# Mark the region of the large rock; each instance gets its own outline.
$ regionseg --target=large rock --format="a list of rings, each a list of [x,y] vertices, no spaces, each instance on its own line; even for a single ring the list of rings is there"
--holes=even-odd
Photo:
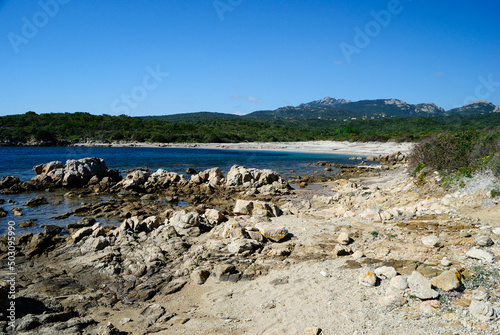
[[[481,321],[485,322],[491,320],[495,317],[495,311],[490,303],[481,301],[472,300],[470,305],[469,307],[469,311],[473,316]]]
[[[439,275],[437,277],[433,278],[431,282],[433,286],[444,291],[448,291],[457,290],[461,288],[463,284],[462,283],[462,276],[460,272],[459,273],[457,269],[453,268],[443,272]]]
[[[260,217],[274,217],[281,216],[282,212],[275,204],[259,201],[253,201],[237,199],[233,212],[236,215],[250,215]]]
[[[443,245],[442,241],[437,237],[435,236],[426,236],[422,238],[422,243],[426,246],[431,248],[436,247],[442,247]]]
[[[252,239],[237,239],[233,241],[227,246],[227,250],[231,253],[240,253],[244,251],[257,249],[262,246],[261,243],[258,242]]]
[[[185,210],[175,212],[173,216],[169,219],[169,224],[174,227],[175,230],[179,235],[184,236],[186,235],[195,237],[200,235],[201,231],[199,227],[201,218],[199,214],[195,212],[191,212],[187,213]]]
[[[268,239],[274,242],[278,242],[282,240],[288,235],[288,231],[286,228],[278,226],[272,223],[268,223],[262,222],[264,223],[260,223],[256,224],[256,227],[259,231],[259,233]]]
[[[33,187],[37,189],[48,187],[58,187],[62,186],[75,187],[80,187],[85,185],[92,180],[96,183],[103,178],[108,177],[112,177],[112,179],[117,179],[121,178],[115,170],[108,170],[105,162],[101,158],[93,157],[89,157],[76,160],[67,160],[65,166],[59,161],[55,161],[35,166],[33,170],[38,174],[28,183]]]
[[[227,174],[225,187],[232,188],[263,188],[263,191],[268,192],[276,192],[280,190],[285,190],[289,189],[289,185],[274,171],[267,169],[262,170],[251,168],[247,168],[242,166],[234,165]]]
[[[408,284],[412,294],[419,298],[424,300],[437,298],[439,295],[439,293],[431,288],[431,281],[418,272],[414,270],[412,274],[407,280]]]
[[[38,196],[36,196],[36,197],[29,200],[25,203],[25,206],[30,207],[37,207],[41,205],[45,205],[49,203],[48,202],[46,198],[40,195]]]
[[[490,246],[494,244],[492,239],[487,235],[477,235],[475,238],[475,242],[477,246],[485,247]]]
[[[465,253],[467,257],[482,260],[489,263],[493,263],[494,261],[494,256],[490,254],[490,253],[484,250],[478,249],[472,249]]]
[[[377,282],[377,278],[374,272],[370,270],[365,270],[361,272],[358,278],[358,282],[360,285],[367,286],[375,286]]]
[[[138,190],[144,186],[150,176],[149,172],[142,170],[135,170],[129,173],[128,173],[126,177],[121,181],[115,185],[114,189],[133,190]]]

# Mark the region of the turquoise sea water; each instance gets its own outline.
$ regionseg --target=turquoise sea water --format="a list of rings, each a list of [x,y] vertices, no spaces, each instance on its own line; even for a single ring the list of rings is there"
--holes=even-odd
[[[69,159],[77,159],[87,157],[98,157],[103,159],[109,168],[122,170],[148,166],[152,172],[161,167],[168,171],[183,173],[190,167],[200,171],[214,167],[218,167],[226,174],[234,164],[261,169],[271,169],[279,173],[287,179],[294,175],[303,175],[310,174],[316,171],[323,174],[323,169],[319,167],[309,166],[308,162],[327,161],[344,164],[349,163],[349,156],[329,154],[255,151],[221,150],[212,149],[152,148],[126,147],[118,148],[84,147],[0,147],[0,177],[6,175],[13,175],[27,181],[36,175],[32,168],[36,165],[56,160],[64,162]],[[90,199],[68,199],[63,196],[67,189],[54,192],[44,192],[15,195],[0,195],[5,202],[1,207],[8,211],[7,218],[0,218],[0,234],[4,234],[9,221],[21,222],[31,219],[37,219],[38,226],[26,229],[17,229],[19,234],[41,231],[40,224],[53,224],[64,226],[79,219],[72,216],[64,220],[54,220],[49,218],[71,211],[89,201],[98,201],[102,198]],[[36,208],[28,208],[23,206],[26,201],[40,193],[49,200],[50,204]],[[20,217],[12,215],[11,208],[22,207],[24,215]],[[7,200],[12,200],[15,204],[9,204]],[[117,222],[107,222],[107,224],[117,224]]]

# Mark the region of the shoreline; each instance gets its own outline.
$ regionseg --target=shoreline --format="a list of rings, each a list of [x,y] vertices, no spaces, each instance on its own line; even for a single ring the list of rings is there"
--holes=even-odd
[[[386,155],[399,151],[406,154],[410,153],[415,143],[405,142],[400,143],[390,142],[359,142],[337,141],[309,141],[307,142],[259,142],[237,143],[148,143],[140,142],[118,143],[105,143],[101,142],[79,143],[71,145],[77,147],[138,147],[151,148],[155,147],[164,148],[185,148],[208,149],[233,150],[264,151],[292,152],[301,153],[319,153],[349,155],[373,155],[371,156]]]

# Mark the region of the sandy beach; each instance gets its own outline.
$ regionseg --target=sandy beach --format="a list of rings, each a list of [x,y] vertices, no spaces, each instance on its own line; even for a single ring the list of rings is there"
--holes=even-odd
[[[393,152],[398,151],[405,153],[409,153],[415,144],[406,142],[402,143],[388,142],[359,142],[337,141],[310,141],[308,142],[259,142],[237,143],[171,143],[167,144],[163,143],[128,143],[120,142],[111,144],[107,143],[91,142],[77,144],[74,146],[100,146],[123,147],[129,146],[140,147],[157,147],[180,148],[226,149],[229,150],[253,150],[294,152],[317,153],[339,154],[348,155],[387,155]]]

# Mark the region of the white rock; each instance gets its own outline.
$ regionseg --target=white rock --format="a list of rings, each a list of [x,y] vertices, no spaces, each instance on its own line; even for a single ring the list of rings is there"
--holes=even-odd
[[[327,277],[331,277],[331,275],[327,272],[323,270],[319,272],[321,273],[320,274],[324,277],[329,278]]]
[[[394,278],[397,274],[396,270],[392,267],[387,266],[383,266],[376,269],[375,268],[375,272],[376,276],[382,279],[390,279]]]
[[[431,281],[418,272],[414,270],[412,274],[407,280],[408,284],[410,288],[412,294],[416,296],[421,299],[434,299],[438,297],[439,293],[431,288]]]
[[[362,251],[358,250],[359,251],[356,251],[350,256],[354,259],[362,259],[360,258],[364,257],[364,255]]]
[[[492,240],[489,236],[485,235],[477,235],[475,238],[475,242],[477,246],[481,246],[484,247],[493,245],[493,241]]]
[[[408,286],[407,280],[406,277],[398,275],[398,276],[393,277],[390,281],[389,285],[392,287],[396,288],[400,290],[405,290]]]
[[[495,316],[495,312],[491,304],[487,302],[472,300],[470,305],[469,308],[469,312],[476,318],[483,322],[488,321],[494,318]]]
[[[442,241],[436,236],[426,236],[422,238],[422,243],[426,246],[431,248],[434,247],[442,247],[443,245]]]
[[[484,250],[478,249],[472,249],[465,253],[470,258],[478,259],[481,260],[485,261],[489,263],[493,263],[494,259],[493,255],[492,255],[488,252]]]
[[[254,240],[250,239],[236,239],[227,246],[227,250],[232,253],[239,253],[248,250],[253,250],[258,248],[262,245],[260,243]]]
[[[377,278],[374,272],[369,270],[365,270],[361,272],[358,278],[358,283],[365,286],[375,286],[376,284]]]
[[[349,237],[348,233],[344,232],[341,232],[338,237],[337,240],[340,244],[344,245],[348,245],[350,241],[350,237]]]
[[[441,261],[441,265],[446,266],[451,266],[453,264],[449,259],[448,261],[447,257],[443,257],[443,259]]]
[[[91,227],[84,227],[75,232],[72,236],[73,240],[76,242],[80,241],[83,237],[91,235],[93,231]]]
[[[404,298],[397,294],[391,293],[386,293],[386,295],[385,296],[380,298],[379,300],[379,304],[383,306],[392,306],[396,307],[403,306],[405,302]]]
[[[500,227],[499,227],[492,229],[492,233],[496,235],[500,235]]]

